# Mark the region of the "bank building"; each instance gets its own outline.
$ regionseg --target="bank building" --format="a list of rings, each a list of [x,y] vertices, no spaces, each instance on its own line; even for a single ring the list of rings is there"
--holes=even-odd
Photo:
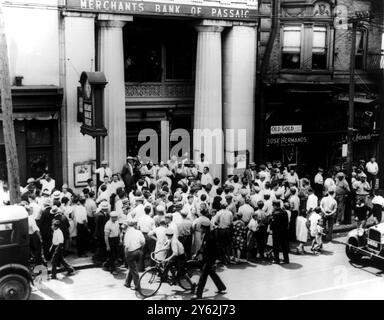
[[[28,177],[38,177],[47,169],[60,185],[64,182],[75,188],[82,188],[94,165],[96,150],[94,138],[79,132],[84,119],[80,78],[83,72],[103,72],[105,77],[103,121],[108,133],[101,143],[102,158],[108,160],[113,172],[120,172],[127,155],[135,156],[145,141],[139,141],[139,134],[144,128],[158,137],[157,160],[168,160],[168,152],[179,140],[163,139],[179,128],[180,138],[189,136],[190,154],[201,151],[192,139],[194,129],[222,130],[224,136],[220,156],[246,154],[248,161],[259,161],[259,145],[279,161],[285,150],[282,141],[289,141],[295,152],[310,139],[302,134],[309,119],[304,119],[298,124],[295,118],[284,124],[284,108],[276,109],[277,104],[284,105],[285,87],[295,76],[297,43],[300,32],[310,35],[316,34],[318,46],[315,63],[321,65],[316,72],[325,78],[333,63],[333,13],[335,1],[298,0],[294,1],[282,0],[278,13],[285,20],[272,46],[270,70],[266,79],[264,118],[260,118],[260,95],[257,77],[272,29],[273,14],[272,1],[242,0],[39,0],[23,1],[4,1],[3,7],[10,60],[16,136],[20,166],[21,182],[25,184]],[[212,164],[212,174],[223,178],[234,172],[228,166]],[[303,86],[290,92],[289,99],[306,91],[318,91],[319,95],[329,94],[329,90]],[[0,179],[6,176],[4,146],[1,132],[0,137]],[[300,133],[297,137],[283,137],[273,134],[288,127],[293,130],[290,134]],[[380,60],[380,37],[371,37],[369,43],[373,45]],[[308,74],[298,70],[296,83],[309,82]],[[301,66],[312,48],[301,44]],[[246,139],[238,139],[235,134],[244,129]],[[235,136],[225,135],[225,129],[234,129]],[[378,121],[370,135],[377,137]],[[284,33],[291,38],[284,42]],[[260,126],[265,132],[264,137],[260,132]]]

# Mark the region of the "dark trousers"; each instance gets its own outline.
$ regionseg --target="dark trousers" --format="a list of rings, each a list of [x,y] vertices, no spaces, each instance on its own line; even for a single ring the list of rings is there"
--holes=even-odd
[[[125,282],[126,285],[130,286],[132,281],[132,279],[136,288],[137,288],[139,284],[139,275],[137,265],[138,264],[140,260],[142,255],[142,250],[140,249],[136,249],[138,250],[130,251],[125,250],[127,265],[128,263],[128,270],[129,268]]]
[[[105,261],[106,257],[106,248],[105,239],[103,238],[99,238],[99,237],[95,239],[96,250],[93,258],[95,262],[97,262],[101,263]]]
[[[111,271],[114,271],[116,268],[116,262],[118,257],[119,251],[119,239],[118,237],[114,237],[108,239],[110,250],[108,253],[108,258],[106,263],[106,267]]]
[[[202,297],[202,294],[207,281],[208,276],[210,276],[216,286],[218,290],[218,291],[222,291],[226,290],[226,287],[222,281],[213,268],[213,263],[205,263],[202,269],[202,273],[199,280],[196,291],[196,295],[199,297]]]
[[[191,253],[192,239],[192,235],[188,235],[184,236],[180,236],[179,239],[179,240],[183,245],[185,252],[186,258],[189,259],[191,258]]]
[[[88,231],[84,224],[79,224],[78,222],[77,227],[77,237],[76,241],[77,249],[78,256],[84,255],[86,251],[87,247],[88,239]]]
[[[333,215],[329,216],[325,216],[323,217],[325,225],[326,233],[326,240],[328,241],[332,241],[333,229],[334,222],[335,216]]]
[[[266,227],[259,227],[259,231],[258,229],[255,233],[257,250],[260,256],[260,258],[264,258],[264,255],[267,238],[267,231]]]
[[[294,241],[296,241],[296,220],[298,216],[298,211],[292,211],[289,225],[289,240]]]
[[[282,249],[284,260],[285,262],[289,262],[289,242],[288,235],[273,234],[273,248],[274,258],[276,261],[280,261],[280,259],[279,255],[280,249]]]
[[[93,217],[89,217],[88,215],[87,220],[87,222],[90,232],[91,235],[94,235],[95,229],[95,218]],[[89,247],[90,251],[94,252],[96,247],[95,243],[95,239],[92,237],[90,237],[88,245],[89,245]]]
[[[317,196],[319,200],[320,199],[323,197],[323,185],[315,183],[314,182],[313,188],[314,186],[314,192],[316,196]]]
[[[52,257],[52,269],[51,273],[52,277],[56,277],[57,269],[57,267],[61,265],[65,268],[67,272],[71,272],[74,270],[73,269],[65,260],[63,256],[63,245],[61,244],[57,246],[53,246],[52,249],[53,254]]]
[[[52,234],[42,234],[42,243],[44,256],[47,261],[51,260],[51,255],[50,250],[52,243]]]
[[[219,255],[222,259],[224,262],[229,263],[231,254],[231,241],[232,237],[231,230],[230,228],[225,228],[221,229],[218,229],[218,236],[217,240],[218,244],[217,248],[220,250]]]
[[[138,270],[141,272],[143,272],[145,268],[145,267],[153,265],[151,264],[151,260],[152,261],[150,257],[151,252],[152,239],[149,238],[147,233],[143,233],[145,239],[145,243],[142,250],[142,254],[138,265]]]
[[[372,173],[367,173],[367,181],[370,185],[373,191],[375,189],[376,181],[376,175],[370,174]]]
[[[37,265],[46,263],[45,262],[44,259],[42,255],[42,246],[40,238],[37,233],[38,232],[36,232],[31,235],[30,236],[30,252],[34,260],[34,261]]]

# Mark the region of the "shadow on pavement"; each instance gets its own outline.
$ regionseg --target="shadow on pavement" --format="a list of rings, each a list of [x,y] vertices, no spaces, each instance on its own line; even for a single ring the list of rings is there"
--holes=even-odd
[[[279,264],[282,268],[290,270],[295,270],[299,269],[303,267],[302,265],[297,263],[292,263],[292,262],[288,264]]]

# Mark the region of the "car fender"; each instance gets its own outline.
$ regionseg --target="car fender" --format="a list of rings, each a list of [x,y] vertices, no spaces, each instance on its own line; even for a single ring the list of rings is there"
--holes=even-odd
[[[354,238],[358,239],[359,238],[358,235],[358,229],[354,229],[350,231],[349,230],[347,237],[347,239]]]
[[[33,283],[33,280],[31,274],[29,270],[26,266],[19,264],[7,264],[1,267],[0,268],[0,277],[7,274],[11,273],[15,273],[23,276],[27,278],[29,282]]]

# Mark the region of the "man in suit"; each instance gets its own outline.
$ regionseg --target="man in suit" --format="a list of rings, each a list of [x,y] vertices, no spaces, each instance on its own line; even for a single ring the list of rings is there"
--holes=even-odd
[[[283,253],[284,259],[284,263],[289,264],[289,231],[288,233],[289,223],[288,216],[287,212],[280,208],[280,201],[274,199],[273,204],[273,209],[271,225],[270,225],[272,232],[273,243],[274,263],[280,263],[279,252],[281,247]]]
[[[127,162],[123,167],[121,174],[122,179],[123,179],[125,186],[126,193],[129,194],[132,189],[134,186],[135,182],[134,175],[134,171],[133,162],[134,158],[130,156],[127,157]]]
[[[201,299],[203,291],[207,281],[208,276],[210,276],[217,288],[217,294],[223,294],[226,289],[226,287],[214,269],[214,265],[219,251],[217,245],[217,240],[214,234],[214,232],[210,231],[210,225],[209,221],[202,221],[201,226],[202,230],[205,235],[202,243],[201,248],[197,254],[199,254],[202,250],[202,264],[203,262],[202,272],[197,286],[196,293],[192,299]]]
[[[256,164],[253,162],[251,162],[246,170],[245,169],[244,175],[247,179],[247,180],[251,186],[252,182],[256,180],[256,173],[257,175],[256,168]]]

